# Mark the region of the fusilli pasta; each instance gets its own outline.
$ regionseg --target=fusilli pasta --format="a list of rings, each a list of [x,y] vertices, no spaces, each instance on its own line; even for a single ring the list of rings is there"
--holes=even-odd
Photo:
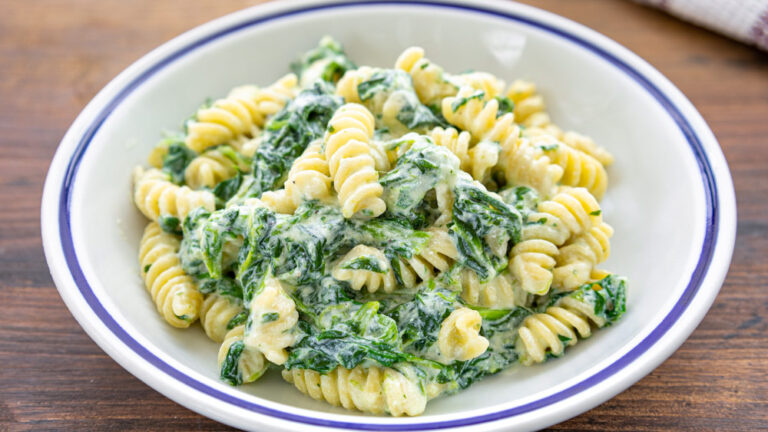
[[[134,171],[133,177],[134,187],[134,201],[138,209],[148,218],[157,222],[161,216],[177,217],[181,222],[194,208],[203,207],[210,211],[215,211],[215,197],[211,192],[203,190],[199,191],[194,191],[184,185],[180,187],[169,181],[168,175],[157,169],[145,170],[138,166]]]
[[[224,372],[225,368],[230,367],[234,370],[237,376],[235,383],[247,383],[254,382],[263,375],[266,371],[269,364],[262,353],[253,347],[248,346],[243,343],[245,326],[240,325],[227,332],[219,349],[218,356],[218,364],[221,371]],[[227,365],[227,362],[234,360],[234,365]]]
[[[387,258],[381,251],[375,248],[363,245],[357,245],[335,264],[332,271],[332,275],[335,279],[348,282],[353,289],[358,291],[364,288],[369,292],[373,293],[377,292],[380,288],[387,293],[394,291],[396,284],[395,276]]]
[[[521,241],[513,247],[510,256],[510,268],[512,273],[519,282],[524,290],[530,293],[540,295],[544,294],[549,290],[554,278],[553,271],[557,263],[556,259],[560,253],[558,247],[568,240],[573,235],[578,235],[589,230],[593,224],[600,221],[600,208],[595,198],[584,188],[566,188],[551,199],[540,203],[536,212],[529,214],[527,224],[523,227]]]
[[[525,365],[542,362],[546,359],[548,354],[558,356],[562,354],[566,346],[572,346],[576,344],[579,338],[588,338],[591,334],[590,321],[598,327],[606,325],[606,318],[596,315],[594,305],[588,304],[570,296],[566,296],[559,300],[554,306],[548,307],[544,313],[537,313],[526,318],[518,331],[517,350],[520,356],[520,361]]]
[[[613,234],[613,229],[606,222],[601,222],[592,226],[590,230],[572,239],[559,250],[559,255],[557,259],[557,265],[553,271],[555,285],[562,290],[570,291],[590,280],[595,266],[608,258],[610,254],[610,238]]]
[[[174,327],[185,328],[190,325],[198,318],[203,301],[202,296],[197,290],[193,279],[183,271],[178,254],[180,243],[176,237],[163,231],[157,223],[151,221],[146,227],[140,243],[139,262],[145,285],[156,305],[157,309],[168,323]]]
[[[283,189],[275,191],[267,191],[260,198],[272,208],[281,213],[293,213],[302,202],[311,200],[332,201],[332,181],[329,170],[329,166],[323,153],[321,141],[315,141],[309,145],[302,155],[295,160],[289,172]]]
[[[453,83],[445,79],[443,69],[437,65],[424,58],[424,50],[419,47],[409,47],[398,58],[395,64],[395,68],[407,72],[411,77],[414,88],[421,102],[427,105],[438,104],[443,98],[455,95],[459,88]]]
[[[283,370],[282,374],[287,381],[292,383],[303,393],[317,400],[325,401],[332,405],[375,414],[387,413],[394,416],[408,415],[413,416],[423,413],[428,397],[423,393],[418,384],[394,369],[379,367],[363,368],[359,366],[351,370],[339,367],[326,374],[321,374],[312,370],[301,369]]]
[[[441,272],[447,271],[451,266],[459,257],[459,255],[453,241],[445,228],[432,228],[427,231],[432,235],[423,249],[417,254],[410,258],[397,258],[394,262],[397,269],[396,272],[402,281],[402,284],[407,287],[414,287],[423,281],[435,278]]]
[[[201,108],[197,112],[194,120],[188,122],[187,127],[186,145],[191,149],[199,153],[210,147],[227,143],[237,147],[245,141],[258,135],[258,128],[264,125],[266,117],[275,113],[284,107],[288,100],[294,97],[297,90],[297,77],[293,74],[289,74],[265,89],[259,89],[254,86],[243,86],[233,89],[227,97],[216,101],[209,107]]]
[[[365,217],[377,217],[386,210],[386,205],[381,198],[383,189],[378,182],[378,174],[375,169],[375,162],[371,154],[370,140],[373,135],[374,125],[373,114],[360,104],[346,104],[337,110],[331,119],[325,139],[325,155],[328,162],[334,186],[337,192],[344,216],[349,218],[359,214]]]
[[[264,285],[251,301],[250,308],[250,326],[244,340],[245,346],[254,347],[259,351],[271,362],[279,365],[284,363],[288,355],[286,348],[292,345],[295,341],[294,329],[298,321],[298,315],[294,301],[285,292],[279,280],[270,277],[266,279]]]
[[[509,272],[503,272],[487,282],[483,283],[472,269],[465,269],[461,272],[459,281],[462,289],[462,299],[467,303],[474,306],[503,309],[519,306],[528,306],[530,295],[525,291],[520,288],[519,283]]]
[[[247,170],[248,166],[239,166],[234,161],[218,150],[214,149],[205,152],[192,160],[185,170],[184,175],[185,182],[191,189],[212,188],[222,181],[226,180],[235,176],[239,170]]]
[[[232,319],[245,312],[241,302],[237,299],[215,293],[208,294],[203,302],[200,314],[200,322],[206,334],[215,342],[222,342],[226,334],[232,327],[230,324]]]
[[[468,132],[464,131],[460,133],[454,128],[442,128],[438,127],[430,131],[430,136],[435,144],[448,148],[454,154],[458,157],[461,162],[461,169],[471,174],[474,179],[485,183],[490,176],[492,170],[498,162],[500,149],[499,145],[495,143],[487,141],[482,141],[478,143],[474,147],[470,148],[471,136]]]
[[[489,341],[479,334],[482,322],[480,314],[476,311],[466,307],[462,307],[452,311],[450,315],[442,322],[438,337],[438,344],[441,355],[447,362],[458,361],[468,361],[483,354],[488,347]]]

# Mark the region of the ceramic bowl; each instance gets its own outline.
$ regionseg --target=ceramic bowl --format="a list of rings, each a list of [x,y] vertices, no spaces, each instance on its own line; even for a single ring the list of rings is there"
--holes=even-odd
[[[733,186],[726,162],[710,129],[686,97],[649,64],[611,40],[579,24],[534,8],[513,3],[380,1],[360,2],[303,1],[268,4],[237,12],[191,30],[147,54],[108,84],[84,109],[61,142],[48,174],[42,204],[42,231],[47,261],[62,298],[84,329],[118,363],[159,392],[193,410],[227,424],[245,429],[308,430],[327,428],[400,431],[461,428],[481,431],[541,428],[582,413],[622,391],[654,369],[680,345],[702,319],[719,290],[731,259],[736,222]],[[485,70],[505,79],[526,78],[536,82],[557,124],[589,135],[615,155],[616,163],[609,168],[610,186],[603,203],[605,219],[615,228],[612,256],[604,266],[629,278],[627,313],[620,321],[570,349],[565,357],[532,367],[519,367],[481,381],[459,394],[431,401],[423,415],[415,418],[375,417],[337,409],[301,394],[274,371],[256,383],[234,389],[217,379],[216,346],[201,331],[172,329],[159,317],[138,275],[137,248],[145,220],[131,203],[130,169],[143,162],[163,130],[176,130],[206,97],[223,95],[233,86],[245,83],[267,84],[287,72],[288,63],[327,34],[339,39],[356,63],[390,68],[401,51],[412,44],[425,47],[428,57],[450,71]]]

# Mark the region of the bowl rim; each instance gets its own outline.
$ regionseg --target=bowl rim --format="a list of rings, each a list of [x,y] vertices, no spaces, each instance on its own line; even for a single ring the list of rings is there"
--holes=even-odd
[[[213,398],[227,405],[245,409],[269,422],[276,420],[301,423],[305,426],[335,427],[348,429],[405,430],[438,429],[476,425],[490,427],[489,422],[502,422],[509,426],[512,418],[524,416],[526,427],[542,427],[575,415],[601,403],[643,377],[677,349],[702,319],[718,292],[730,263],[735,239],[736,211],[732,180],[723,154],[714,136],[698,112],[676,87],[650,65],[622,46],[586,27],[551,13],[516,3],[491,3],[478,0],[383,0],[365,1],[306,0],[297,2],[269,3],[238,11],[195,28],[167,42],[135,62],[101,90],[79,115],[62,140],[48,172],[41,207],[41,224],[44,250],[50,270],[60,294],[72,313],[93,340],[125,368],[152,387],[181,404],[223,422],[242,427],[254,426],[223,414],[221,404],[207,403]],[[586,49],[610,63],[643,87],[666,111],[683,133],[699,166],[707,211],[704,237],[698,262],[684,291],[670,311],[651,332],[613,363],[563,390],[531,402],[489,413],[454,420],[425,421],[418,418],[385,423],[379,418],[354,417],[341,421],[328,418],[337,416],[319,412],[308,415],[273,408],[223,392],[197,380],[168,364],[129,335],[106,310],[92,290],[80,267],[73,242],[70,221],[71,195],[80,162],[94,136],[116,107],[132,92],[155,73],[188,53],[221,37],[280,18],[338,8],[373,6],[435,7],[493,16],[536,28]],[[180,382],[187,392],[173,392],[168,380]]]

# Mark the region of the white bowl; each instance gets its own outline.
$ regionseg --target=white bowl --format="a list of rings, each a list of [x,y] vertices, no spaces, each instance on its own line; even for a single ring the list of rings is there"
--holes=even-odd
[[[530,429],[547,426],[588,410],[630,386],[666,359],[698,325],[720,288],[732,254],[736,221],[733,187],[727,165],[716,140],[696,109],[667,79],[640,58],[596,32],[552,14],[513,3],[462,2],[418,4],[409,1],[350,3],[309,1],[269,4],[237,12],[189,31],[143,57],[107,85],[80,114],[60,144],[48,174],[42,204],[42,230],[47,261],[63,299],[83,328],[110,356],[141,380],[184,406],[225,423],[247,429],[308,430],[326,428],[382,430],[444,429],[465,426],[471,430]],[[405,46],[424,46],[429,57],[451,71],[486,70],[508,80],[519,77],[533,79],[539,86],[557,123],[590,135],[616,155],[616,162],[609,171],[611,185],[604,201],[604,216],[615,228],[612,256],[606,267],[629,277],[628,311],[618,323],[574,347],[563,358],[530,368],[519,367],[478,383],[456,395],[432,401],[421,418],[393,418],[359,415],[313,401],[272,373],[255,384],[234,388],[217,380],[216,347],[201,331],[172,329],[158,315],[138,276],[137,248],[144,220],[130,200],[130,170],[144,160],[164,129],[175,129],[207,97],[225,94],[230,87],[248,82],[266,84],[286,72],[289,62],[327,33],[337,37],[357,63],[390,67]]]

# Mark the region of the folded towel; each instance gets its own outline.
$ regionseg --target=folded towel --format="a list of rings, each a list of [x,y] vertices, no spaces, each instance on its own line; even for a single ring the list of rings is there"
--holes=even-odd
[[[683,19],[724,34],[745,43],[754,45],[761,49],[768,51],[768,0],[634,0],[640,3],[651,5]]]

